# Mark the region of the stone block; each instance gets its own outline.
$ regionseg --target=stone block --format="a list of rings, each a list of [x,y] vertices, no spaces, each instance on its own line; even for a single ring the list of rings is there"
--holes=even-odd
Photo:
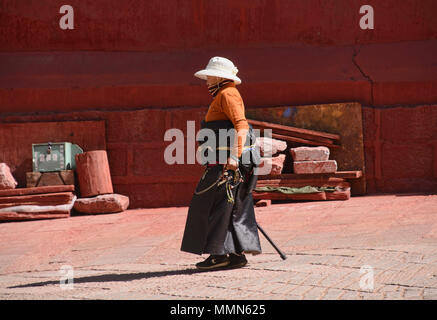
[[[278,153],[279,152],[286,150],[288,144],[284,141],[270,138],[266,137],[258,137],[256,140],[256,146],[260,147],[260,152],[261,156],[272,156]]]
[[[292,157],[294,161],[326,161],[329,159],[329,155],[330,153],[329,148],[322,146],[318,146],[320,147],[304,147],[290,148],[290,152]]]
[[[329,200],[349,200],[351,195],[350,188],[343,188],[345,189],[340,189],[333,192],[325,192],[326,194],[326,199]]]
[[[256,202],[255,206],[258,207],[266,207],[271,205],[271,200],[269,199],[263,199],[261,200]]]
[[[0,163],[0,190],[11,189],[15,189],[16,185],[17,187],[17,182],[13,176],[8,165],[5,163]]]
[[[269,158],[267,157],[261,158],[260,169],[261,167],[260,173],[264,175],[270,174],[271,175],[280,175],[284,166],[284,163],[286,156],[285,154],[279,154],[278,156]]]
[[[81,197],[88,197],[105,194],[113,194],[113,189],[108,159],[106,150],[95,150],[82,153],[83,154],[76,154],[76,167]]]
[[[107,194],[89,198],[80,198],[75,201],[74,208],[78,212],[90,214],[105,213],[114,213],[121,212],[127,209],[129,205],[129,197],[123,195],[117,194]]]
[[[294,161],[293,163],[294,173],[300,174],[323,173],[333,173],[337,171],[337,162],[334,160],[329,160],[325,161]]]

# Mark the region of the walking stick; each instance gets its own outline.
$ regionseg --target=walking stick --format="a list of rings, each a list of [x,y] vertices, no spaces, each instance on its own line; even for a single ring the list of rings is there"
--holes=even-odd
[[[258,229],[259,229],[264,236],[274,248],[278,253],[283,260],[286,260],[286,256],[285,255],[275,244],[262,228],[261,228],[259,224],[257,224]]]
[[[266,233],[260,226],[257,222],[257,227],[268,241],[274,248],[278,253],[283,260],[286,260],[286,257],[284,253],[280,250]],[[258,177],[256,174],[252,174],[248,182],[248,188],[247,195],[251,194],[254,189],[256,185],[257,179],[258,181]]]

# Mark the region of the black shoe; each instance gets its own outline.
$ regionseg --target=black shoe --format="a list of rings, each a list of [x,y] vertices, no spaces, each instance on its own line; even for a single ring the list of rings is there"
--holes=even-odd
[[[210,270],[225,267],[229,265],[230,263],[229,257],[226,255],[210,255],[207,259],[202,262],[196,264],[196,267],[201,270]]]
[[[248,262],[244,254],[240,254],[240,255],[231,253],[230,255],[229,253],[229,258],[230,262],[227,268],[239,268],[244,267],[247,263]]]

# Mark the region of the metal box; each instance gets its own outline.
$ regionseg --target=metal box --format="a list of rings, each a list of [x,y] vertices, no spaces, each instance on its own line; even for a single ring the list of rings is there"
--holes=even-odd
[[[32,144],[33,166],[33,172],[49,172],[67,170],[71,170],[75,169],[75,155],[84,152],[78,145],[67,142],[57,142],[53,143],[49,142],[48,143],[38,144]]]

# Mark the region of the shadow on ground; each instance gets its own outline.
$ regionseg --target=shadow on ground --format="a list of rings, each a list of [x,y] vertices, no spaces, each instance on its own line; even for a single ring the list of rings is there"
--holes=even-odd
[[[140,273],[120,274],[106,274],[94,276],[89,276],[78,278],[74,278],[74,283],[106,282],[130,281],[143,279],[147,279],[157,277],[161,277],[177,275],[189,275],[198,273],[207,272],[202,270],[194,269],[186,269],[182,270],[172,270]],[[38,287],[50,285],[55,285],[60,284],[60,281],[47,281],[43,282],[39,282],[20,285],[8,287],[8,289],[19,288],[34,287]]]

